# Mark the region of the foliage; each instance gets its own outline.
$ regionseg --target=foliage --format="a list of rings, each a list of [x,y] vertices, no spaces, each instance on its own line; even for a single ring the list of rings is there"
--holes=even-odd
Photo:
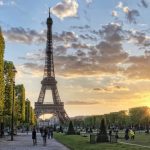
[[[130,119],[131,124],[136,125],[142,124],[140,125],[144,124],[148,124],[147,123],[150,119],[150,108],[145,106],[143,107],[138,107],[129,109],[129,113]]]
[[[34,109],[31,107],[30,108],[30,116],[31,120],[30,124],[33,125],[35,125],[36,121]]]
[[[17,100],[18,106],[18,111],[20,118],[19,117],[20,122],[24,123],[23,122],[25,121],[25,89],[23,84],[19,84],[21,85],[16,85],[15,89],[16,93]]]
[[[3,60],[4,56],[4,51],[5,45],[4,40],[1,29],[0,27],[0,113],[4,112],[3,111],[4,105],[4,89],[5,91],[4,82],[4,58]]]
[[[30,124],[31,120],[30,115],[31,108],[30,110],[31,105],[29,100],[27,99],[26,98],[25,105],[25,122],[29,124]]]
[[[106,127],[105,120],[106,119],[102,118],[100,126],[100,130],[97,137],[97,142],[108,142],[107,128]]]
[[[107,134],[107,130],[104,118],[102,118],[100,126],[100,129],[99,134]]]
[[[68,129],[67,134],[70,135],[74,135],[75,133],[75,132],[72,121],[71,122],[70,120]]]
[[[107,114],[94,116],[90,116],[82,117],[82,116],[74,118],[73,121],[75,125],[75,126],[82,127],[94,127],[99,128],[101,121],[102,118],[105,118],[108,128],[113,127],[117,127],[121,129],[126,128],[128,126],[135,126],[137,129],[140,125],[141,128],[144,128],[146,125],[148,130],[149,129],[148,126],[150,123],[150,108],[145,106],[142,107],[130,108],[129,111],[125,110],[120,111],[116,112],[112,112]]]
[[[14,99],[13,95],[14,93],[13,88],[14,90],[13,85],[14,87],[13,83],[13,79],[15,75],[13,71],[14,66],[13,63],[14,62],[6,61],[5,60],[4,67],[4,71],[5,87],[5,94],[4,105],[5,115],[10,115],[12,110],[12,107],[13,97]]]

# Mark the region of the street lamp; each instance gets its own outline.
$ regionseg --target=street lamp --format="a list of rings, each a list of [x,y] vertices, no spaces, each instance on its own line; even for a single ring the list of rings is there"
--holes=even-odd
[[[11,120],[11,141],[13,141],[14,129],[14,107],[15,93],[15,75],[17,72],[16,68],[14,67],[13,66],[12,72],[14,73],[13,78],[13,94],[12,107]]]

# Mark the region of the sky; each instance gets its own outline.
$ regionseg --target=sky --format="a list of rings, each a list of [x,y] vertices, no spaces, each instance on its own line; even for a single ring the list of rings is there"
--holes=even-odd
[[[49,7],[53,21],[53,44],[55,71],[58,89],[61,99],[65,104],[65,108],[69,116],[98,115],[121,110],[126,110],[132,107],[145,106],[150,106],[150,20],[148,15],[150,14],[150,0],[64,0],[0,0],[0,25],[2,29],[6,44],[5,51],[5,59],[14,62],[17,70],[16,79],[16,84],[24,84],[26,91],[26,97],[31,101],[32,105],[37,101],[41,87],[41,81],[43,77],[44,63],[46,43],[46,33],[47,29],[46,22],[48,15]],[[48,91],[45,98],[45,102],[52,102],[51,93]]]

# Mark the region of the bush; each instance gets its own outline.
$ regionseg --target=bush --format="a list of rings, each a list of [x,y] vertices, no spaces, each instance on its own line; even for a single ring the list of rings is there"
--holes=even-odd
[[[97,136],[97,142],[108,142],[108,139],[107,130],[104,118],[102,120],[101,119],[100,130]]]
[[[75,135],[75,132],[72,121],[71,122],[70,120],[68,129],[67,134],[70,135]]]

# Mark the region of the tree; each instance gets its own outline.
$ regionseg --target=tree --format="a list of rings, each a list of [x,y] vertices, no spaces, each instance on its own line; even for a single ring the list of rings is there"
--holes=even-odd
[[[4,66],[4,70],[5,86],[5,96],[4,103],[5,115],[10,115],[12,111],[13,94],[14,90],[13,92],[14,89],[13,88],[13,80],[15,73],[14,75],[13,69],[14,67],[13,62],[9,61],[5,61]]]
[[[30,124],[33,125],[37,124],[36,123],[35,113],[33,108],[31,106],[30,108],[30,116],[31,120]]]
[[[147,130],[148,134],[149,133],[149,129],[150,115],[150,108],[145,106],[143,107],[138,107],[129,109],[129,113],[131,125],[134,126],[140,125],[141,126],[146,126]]]
[[[70,120],[68,129],[67,134],[70,135],[74,135],[75,133],[75,132],[72,121],[71,122]]]
[[[4,76],[5,88],[5,92],[4,107],[5,123],[6,126],[9,126],[10,124],[10,116],[12,112],[12,107],[13,101],[14,95],[13,97],[14,91],[13,79],[15,75],[15,74],[13,70],[14,70],[14,67],[13,62],[9,61],[5,61],[4,64]],[[15,99],[14,101],[14,107],[15,105]]]
[[[19,106],[18,107],[20,115],[20,118],[19,118],[22,123],[25,121],[25,89],[23,84],[19,84],[21,85],[17,85],[15,88],[17,100]]]
[[[4,91],[5,87],[4,82],[4,60],[3,57],[4,59],[4,54],[5,44],[1,29],[0,27],[0,113],[2,116],[4,105]]]
[[[29,100],[27,99],[26,98],[25,105],[25,122],[28,124],[30,124],[31,120],[30,115],[31,108],[30,110],[31,105]]]
[[[101,120],[100,129],[100,130],[97,137],[97,142],[108,142],[108,139],[107,130],[104,118]]]

